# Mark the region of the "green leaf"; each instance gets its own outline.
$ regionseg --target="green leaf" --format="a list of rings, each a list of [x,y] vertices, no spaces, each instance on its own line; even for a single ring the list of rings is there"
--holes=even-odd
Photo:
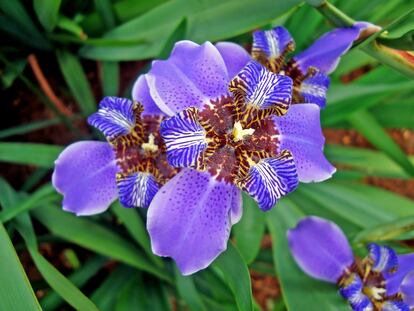
[[[2,223],[0,223],[0,251],[1,255],[0,276],[0,283],[7,287],[7,290],[1,290],[0,295],[1,305],[4,310],[42,310],[39,304],[28,279],[21,264],[10,239]]]
[[[214,262],[212,266],[219,273],[230,288],[233,294],[237,307],[239,311],[253,311],[253,303],[251,283],[249,272],[247,266],[238,250],[229,242],[227,250],[218,257]]]
[[[259,208],[254,200],[249,196],[243,194],[243,216],[238,224],[234,225],[233,232],[236,241],[235,243],[247,264],[251,264],[259,253],[261,241],[265,230],[265,214]]]
[[[34,121],[27,124],[15,126],[16,127],[11,127],[6,129],[0,130],[0,139],[3,139],[11,136],[20,135],[32,132],[41,129],[58,124],[62,122],[59,118],[51,118],[53,119],[49,119],[38,121]]]
[[[58,18],[59,9],[61,4],[61,0],[34,0],[33,3],[35,11],[39,21],[46,30],[46,31],[51,32],[56,25]]]
[[[61,210],[56,206],[44,206],[32,211],[35,217],[54,234],[64,239],[96,252],[150,273],[163,280],[170,281],[170,277],[164,271],[157,268],[151,263],[143,253],[132,244],[114,232],[85,218],[77,217]]]
[[[111,29],[116,25],[115,20],[111,5],[111,1],[109,0],[94,0],[95,7],[97,12],[100,14],[106,29]]]
[[[29,143],[5,142],[0,142],[0,161],[13,163],[20,164],[35,165],[41,167],[52,168],[54,162],[60,153],[63,149],[63,147],[52,145]]]
[[[104,96],[117,96],[119,91],[120,74],[119,69],[119,63],[117,62],[111,62],[107,61],[109,62],[102,62],[101,65],[101,82]]]
[[[392,48],[402,50],[409,51],[413,51],[414,49],[414,30],[410,30],[399,38],[386,38],[378,39],[378,41],[382,44]]]
[[[341,297],[335,284],[331,284],[313,279],[305,274],[296,264],[290,252],[286,234],[288,229],[296,226],[297,222],[304,216],[297,207],[288,199],[284,198],[277,207],[266,213],[266,218],[273,242],[273,257],[277,275],[282,287],[282,293],[286,306],[287,310],[292,311],[298,310],[317,311],[323,310],[327,311],[352,310]]]
[[[194,284],[193,280],[191,276],[182,276],[179,270],[175,267],[175,279],[177,288],[180,295],[184,300],[190,309],[191,310],[196,311],[200,310],[201,311],[205,311],[207,310],[201,299],[199,294]]]
[[[349,120],[354,127],[363,135],[375,146],[379,149],[383,151],[389,157],[401,166],[409,175],[414,176],[414,167],[402,150],[399,147],[384,130],[375,118],[373,118],[371,114],[365,111],[359,111],[349,117]]]
[[[96,108],[96,103],[92,91],[81,64],[78,58],[69,52],[64,50],[61,50],[56,53],[59,65],[65,80],[74,96],[84,115],[87,116],[95,112]]]

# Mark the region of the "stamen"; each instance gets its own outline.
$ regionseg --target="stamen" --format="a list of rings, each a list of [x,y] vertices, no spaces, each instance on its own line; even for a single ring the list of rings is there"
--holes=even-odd
[[[141,146],[144,151],[152,152],[154,153],[158,151],[158,147],[155,143],[155,138],[153,134],[149,134],[148,138],[148,142],[147,143],[143,143],[142,146]]]
[[[237,142],[244,139],[246,137],[244,136],[249,136],[253,134],[255,130],[251,128],[243,129],[240,121],[237,121],[234,125],[233,130],[234,142]]]
[[[381,300],[383,299],[383,295],[386,293],[386,289],[385,288],[371,287],[365,287],[363,290],[364,293],[371,298],[375,300]]]

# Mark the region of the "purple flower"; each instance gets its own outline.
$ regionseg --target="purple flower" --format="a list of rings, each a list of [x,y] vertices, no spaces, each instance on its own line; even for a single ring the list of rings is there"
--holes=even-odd
[[[72,212],[78,215],[89,215],[104,212],[117,197],[125,207],[148,207],[155,194],[164,183],[176,174],[177,170],[169,165],[164,151],[165,147],[162,140],[159,136],[159,127],[163,114],[157,107],[149,95],[148,85],[142,76],[136,83],[134,90],[134,102],[124,98],[106,97],[101,101],[98,111],[89,117],[88,122],[100,130],[106,137],[109,143],[94,141],[83,141],[72,144],[63,151],[55,162],[55,168],[52,179],[53,185],[64,197],[62,205],[64,210]]]
[[[341,295],[347,300],[354,310],[361,311],[377,310],[390,311],[408,311],[414,307],[414,254],[404,255],[397,255],[394,250],[388,247],[372,243],[368,245],[368,256],[363,259],[354,258],[351,248],[342,230],[335,223],[313,216],[302,219],[295,228],[288,230],[288,238],[290,249],[295,260],[302,270],[314,278],[337,284]]]

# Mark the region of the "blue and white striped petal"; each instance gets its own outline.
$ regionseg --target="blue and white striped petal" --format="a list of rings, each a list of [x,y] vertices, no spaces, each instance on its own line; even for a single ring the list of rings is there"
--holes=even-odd
[[[389,247],[379,245],[374,243],[370,243],[367,247],[369,252],[369,259],[372,260],[372,270],[376,272],[390,272],[398,270],[398,257],[395,251]]]
[[[270,108],[279,108],[278,116],[286,113],[292,98],[292,79],[287,76],[274,74],[259,63],[255,61],[252,61],[247,64],[231,82],[229,88],[234,94],[236,98],[242,97],[246,103],[249,103],[261,109]]]
[[[135,172],[137,173],[127,174],[117,173],[117,182],[119,198],[120,201],[123,206],[128,208],[139,207],[147,208],[160,187],[153,175],[149,173],[143,172]]]
[[[253,39],[252,54],[254,58],[256,54],[263,54],[270,58],[276,59],[282,56],[288,50],[290,51],[294,49],[294,41],[287,29],[281,26],[279,26],[270,30],[264,31],[255,31],[253,34]]]
[[[363,284],[361,278],[357,274],[353,273],[345,278],[347,279],[341,280],[340,287],[339,291],[342,296],[346,299],[353,309],[355,311],[373,311],[374,307],[368,297],[362,292]]]
[[[125,98],[113,97],[106,97],[99,103],[99,110],[88,118],[88,123],[98,129],[110,140],[122,135],[126,135],[132,131],[135,125],[136,120],[135,117],[135,112],[137,105],[130,100]]]
[[[281,197],[295,190],[298,185],[298,178],[294,161],[292,156],[289,151],[282,151],[278,157],[264,159],[251,167],[247,176],[242,182],[241,185],[242,189],[255,199],[258,203],[260,208],[265,211],[270,210]]]
[[[329,77],[321,72],[318,72],[302,81],[301,85],[299,87],[299,93],[301,97],[301,103],[312,103],[317,104],[320,108],[324,108],[326,105],[326,94],[329,87],[330,83]]]
[[[206,134],[204,128],[199,123],[197,119],[197,114],[198,112],[196,108],[189,108],[170,118],[163,121],[160,127],[160,132],[167,149],[167,159],[170,165],[177,167],[187,167],[194,166],[198,158],[207,146]]]
[[[405,303],[402,301],[385,301],[381,306],[381,311],[410,311],[410,307]]]

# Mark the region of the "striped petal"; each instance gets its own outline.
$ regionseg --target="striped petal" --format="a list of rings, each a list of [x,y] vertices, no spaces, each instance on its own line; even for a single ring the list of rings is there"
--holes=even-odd
[[[363,284],[361,278],[356,274],[354,273],[346,277],[340,286],[340,294],[348,301],[354,311],[373,311],[374,307],[367,296],[363,294],[362,290],[363,288]]]
[[[395,251],[389,247],[379,245],[374,243],[370,243],[367,247],[369,252],[369,257],[372,262],[372,270],[376,272],[395,272],[398,268],[398,259],[397,255]]]
[[[398,255],[398,267],[397,271],[387,272],[386,270],[383,274],[386,282],[387,295],[391,296],[397,293],[403,280],[408,273],[414,270],[414,253],[410,254]]]
[[[159,186],[154,176],[148,173],[138,172],[137,173],[127,174],[121,173],[117,174],[117,182],[119,197],[120,202],[123,206],[128,208],[139,207],[148,208],[153,198],[157,192],[159,188]]]
[[[305,103],[313,103],[318,105],[319,107],[324,108],[326,105],[326,94],[329,87],[330,83],[329,77],[324,74],[320,72],[316,72],[316,73],[302,81],[299,87],[300,102]]]
[[[117,137],[128,134],[133,130],[136,121],[135,116],[135,111],[138,107],[130,100],[125,98],[111,97],[106,97],[99,103],[99,110],[88,118],[88,123],[98,129],[110,140],[112,140]]]
[[[410,311],[410,308],[405,302],[401,301],[385,301],[381,306],[381,311]]]
[[[251,167],[247,176],[242,182],[242,189],[244,190],[258,202],[260,208],[265,211],[270,210],[281,197],[295,190],[298,185],[298,179],[295,164],[291,155],[288,151],[283,151],[278,157],[265,159],[256,164]]]
[[[197,119],[197,109],[193,108],[189,108],[170,118],[165,120],[161,123],[160,132],[164,140],[167,150],[167,158],[170,165],[177,167],[185,167],[194,166],[199,156],[207,146],[205,131],[199,123]]]
[[[292,93],[292,80],[287,76],[275,74],[269,71],[263,66],[257,62],[251,60],[230,83],[230,90],[234,93],[235,97],[262,109],[267,108],[277,108],[277,115],[282,115],[286,113],[291,101]]]
[[[402,283],[400,289],[404,302],[409,305],[410,308],[414,308],[414,269],[413,271],[408,274],[407,274]]]

